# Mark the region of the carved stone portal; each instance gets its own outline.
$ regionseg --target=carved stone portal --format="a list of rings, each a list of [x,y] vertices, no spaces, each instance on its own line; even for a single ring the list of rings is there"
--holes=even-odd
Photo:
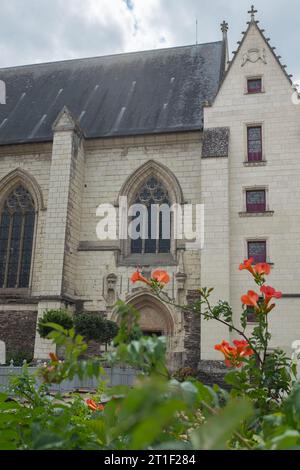
[[[142,294],[138,295],[131,299],[128,303],[137,309],[140,313],[140,326],[142,330],[146,333],[155,333],[167,336],[172,337],[174,333],[174,321],[171,313],[168,308],[151,294],[143,292]]]

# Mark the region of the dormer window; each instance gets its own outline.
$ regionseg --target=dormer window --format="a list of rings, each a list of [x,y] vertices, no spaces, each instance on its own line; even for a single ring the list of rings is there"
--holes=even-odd
[[[251,78],[247,80],[247,91],[249,94],[262,93],[262,78]]]

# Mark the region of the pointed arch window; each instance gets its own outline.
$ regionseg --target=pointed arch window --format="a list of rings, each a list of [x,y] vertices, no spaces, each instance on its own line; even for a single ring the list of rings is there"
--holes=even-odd
[[[34,201],[30,193],[24,186],[20,184],[11,191],[0,208],[0,288],[29,288],[34,233],[36,212]]]
[[[171,216],[170,212],[164,217],[164,211],[155,211],[153,206],[160,207],[164,205],[170,206],[170,201],[168,193],[164,185],[155,176],[150,176],[137,193],[133,202],[135,204],[140,204],[146,206],[147,210],[147,237],[142,236],[143,231],[139,223],[137,227],[137,232],[141,232],[141,236],[135,240],[131,240],[131,253],[136,254],[147,254],[170,253],[171,247]],[[157,220],[153,220],[155,216]],[[139,212],[137,216],[141,215]]]

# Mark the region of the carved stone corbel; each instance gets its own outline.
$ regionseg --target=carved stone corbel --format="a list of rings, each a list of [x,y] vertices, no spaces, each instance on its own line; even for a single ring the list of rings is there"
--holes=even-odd
[[[117,279],[117,275],[114,273],[110,273],[106,278],[106,290],[107,294],[106,296],[107,304],[110,306],[114,305],[116,300],[116,291]]]

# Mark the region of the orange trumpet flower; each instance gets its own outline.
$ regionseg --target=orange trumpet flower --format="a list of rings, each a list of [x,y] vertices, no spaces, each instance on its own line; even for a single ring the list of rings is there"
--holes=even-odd
[[[275,308],[275,304],[269,305],[270,302],[273,298],[278,299],[282,298],[282,292],[278,291],[276,291],[273,287],[269,286],[262,286],[260,290],[264,295],[264,302],[266,309],[266,313],[268,313]]]
[[[224,341],[220,344],[215,346],[215,350],[219,351],[223,353],[225,358],[225,363],[227,367],[234,367],[238,368],[242,366],[243,360],[244,357],[253,356],[254,352],[247,341],[240,341],[237,340],[233,341],[234,347],[229,344],[228,342]]]
[[[87,399],[86,402],[87,406],[93,411],[102,411],[104,410],[104,406],[101,404],[97,404],[94,400],[90,399]]]
[[[244,260],[243,264],[240,264],[239,269],[240,271],[244,270],[248,270],[251,274],[255,275],[254,269],[253,268],[253,264],[254,260],[255,259],[251,258],[247,260]]]
[[[58,356],[54,353],[50,352],[52,353],[49,353],[49,355],[50,359],[54,362],[59,362],[59,360]]]
[[[162,270],[157,270],[152,273],[152,279],[160,283],[165,284],[169,283],[170,281],[170,277],[168,273],[166,271]]]
[[[132,276],[131,278],[131,282],[134,283],[138,282],[138,281],[146,283],[147,285],[151,285],[151,282],[146,278],[142,275],[140,271],[136,271]]]
[[[259,297],[257,293],[253,291],[249,290],[251,291],[248,291],[247,295],[243,295],[241,298],[243,305],[254,307],[255,309],[259,309],[259,307],[257,303],[259,299]]]
[[[271,268],[269,264],[265,263],[258,263],[260,264],[256,264],[254,268],[255,273],[261,276],[265,275],[269,275],[270,273]]]

